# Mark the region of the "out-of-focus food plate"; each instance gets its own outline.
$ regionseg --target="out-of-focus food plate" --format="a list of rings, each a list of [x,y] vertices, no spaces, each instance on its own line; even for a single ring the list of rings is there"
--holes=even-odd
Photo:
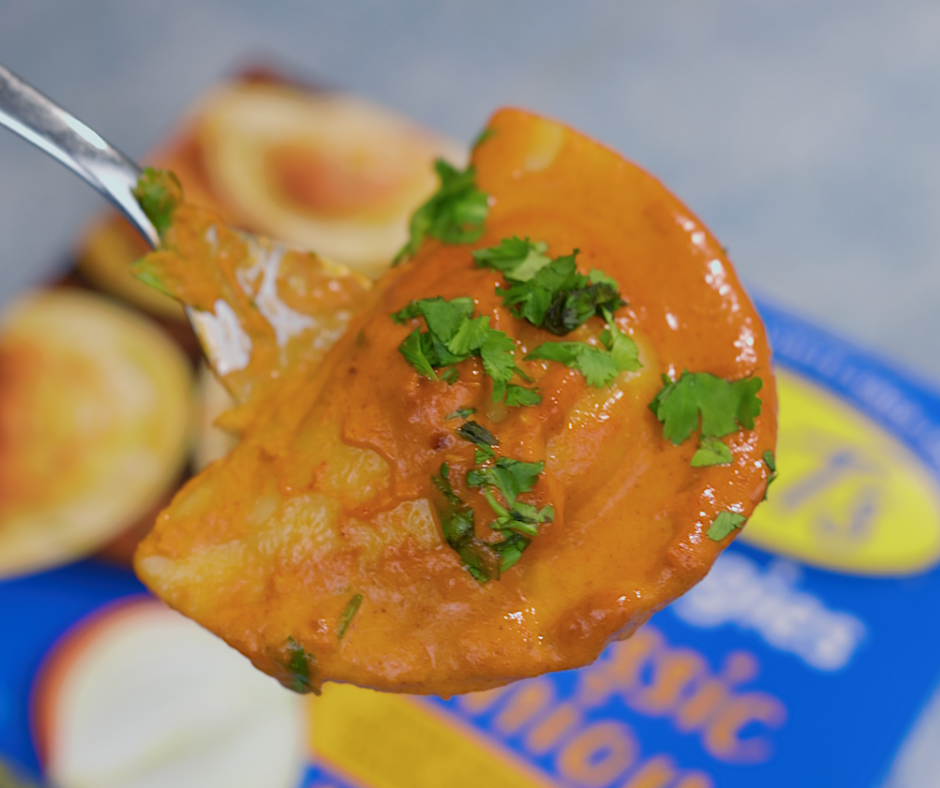
[[[309,249],[377,278],[407,239],[407,217],[437,186],[430,163],[439,154],[455,162],[467,157],[461,148],[370,102],[340,94],[305,95],[285,86],[248,84],[220,92],[206,106],[197,129],[208,178],[239,224],[250,224],[266,234]]]
[[[130,788],[227,786],[233,788],[295,788],[305,765],[305,717],[303,701],[252,669],[246,660],[188,619],[149,599],[130,599],[103,608],[65,634],[50,653],[36,678],[32,706],[33,735],[47,776],[60,788],[95,786]]]
[[[178,174],[190,201],[217,210],[227,222],[321,254],[373,278],[383,273],[406,238],[409,214],[435,190],[432,161],[440,156],[458,164],[467,158],[465,148],[375,104],[341,93],[317,91],[269,78],[263,81],[238,81],[203,97],[165,146],[149,160]],[[140,283],[130,275],[129,265],[148,251],[146,245],[122,219],[112,214],[93,226],[78,250],[80,271],[93,284],[163,318],[184,320],[178,303]]]
[[[92,552],[149,512],[173,490],[186,461],[190,429],[192,387],[189,361],[171,340],[148,320],[99,296],[69,288],[31,294],[14,304],[0,319],[0,577],[16,575],[70,561]]]

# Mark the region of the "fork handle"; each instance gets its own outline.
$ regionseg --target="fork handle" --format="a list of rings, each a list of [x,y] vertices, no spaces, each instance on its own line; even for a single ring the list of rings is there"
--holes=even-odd
[[[110,200],[154,248],[158,242],[157,232],[138,204],[132,193],[141,172],[139,166],[117,150],[94,131],[8,70],[0,64],[0,123],[63,163]]]

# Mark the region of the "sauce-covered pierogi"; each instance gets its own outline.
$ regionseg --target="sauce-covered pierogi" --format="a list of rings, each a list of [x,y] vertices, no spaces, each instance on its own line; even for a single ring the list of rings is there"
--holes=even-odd
[[[698,581],[762,499],[772,474],[777,405],[769,349],[760,321],[716,239],[658,181],[613,152],[559,124],[514,109],[495,114],[464,171],[439,162],[440,189],[411,219],[411,238],[392,269],[373,285],[311,255],[260,251],[205,211],[176,206],[161,247],[140,269],[216,325],[228,311],[240,319],[234,361],[216,348],[214,364],[240,404],[223,422],[241,437],[238,447],[185,485],[138,550],[135,566],[144,582],[169,604],[203,624],[289,687],[314,691],[327,679],[394,691],[451,695],[588,663],[611,641],[627,637],[652,614]]]

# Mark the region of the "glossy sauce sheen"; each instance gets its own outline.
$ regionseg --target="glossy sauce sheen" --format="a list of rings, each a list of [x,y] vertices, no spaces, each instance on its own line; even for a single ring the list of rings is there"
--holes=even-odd
[[[286,645],[291,637],[311,656],[311,681],[339,680],[387,690],[451,695],[588,663],[612,640],[628,636],[657,610],[701,579],[724,544],[705,537],[716,514],[729,509],[748,516],[764,495],[768,472],[760,456],[776,442],[776,397],[764,329],[717,241],[658,181],[605,148],[558,124],[518,111],[505,109],[493,117],[490,136],[473,152],[478,184],[491,202],[483,238],[469,246],[427,240],[414,259],[385,275],[322,363],[290,369],[269,395],[253,405],[238,449],[186,485],[139,550],[136,565],[144,581],[171,605],[198,620],[251,658],[258,667],[290,684]],[[475,266],[470,253],[513,235],[545,241],[552,257],[579,249],[579,270],[600,269],[617,281],[627,305],[616,312],[616,322],[637,342],[643,366],[602,389],[588,387],[581,373],[554,362],[523,362],[526,351],[557,338],[512,316],[495,293],[501,274]],[[433,477],[448,462],[454,489],[475,511],[478,537],[491,538],[492,509],[463,479],[474,463],[474,446],[454,433],[463,420],[445,418],[462,406],[477,408],[473,418],[498,437],[497,456],[546,463],[534,489],[521,500],[556,510],[517,563],[497,581],[477,583],[441,535]],[[419,321],[397,326],[388,316],[417,298],[468,296],[492,325],[519,340],[516,362],[535,382],[544,399],[539,407],[493,405],[491,382],[477,358],[462,363],[454,385],[420,377],[397,350]],[[662,374],[678,377],[685,369],[729,378],[761,376],[763,409],[753,428],[726,437],[735,458],[731,465],[691,468],[697,435],[676,448],[648,407],[662,385]],[[364,600],[341,640],[336,630],[344,608],[356,593]],[[594,340],[604,325],[594,317],[564,340]]]

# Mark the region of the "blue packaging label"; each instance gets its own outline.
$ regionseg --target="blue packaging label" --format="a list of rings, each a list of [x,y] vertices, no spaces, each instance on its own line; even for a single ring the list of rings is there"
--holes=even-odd
[[[448,700],[386,695],[348,686],[326,685],[322,697],[296,698],[244,665],[231,662],[229,649],[148,598],[130,572],[90,562],[0,584],[0,755],[65,786],[258,785],[267,788],[395,788],[452,787],[689,788],[815,785],[881,787],[940,677],[940,657],[929,615],[940,602],[940,494],[940,396],[905,373],[818,329],[763,303],[760,308],[775,350],[781,400],[778,476],[765,503],[704,581],[624,642],[611,645],[594,665]]]

